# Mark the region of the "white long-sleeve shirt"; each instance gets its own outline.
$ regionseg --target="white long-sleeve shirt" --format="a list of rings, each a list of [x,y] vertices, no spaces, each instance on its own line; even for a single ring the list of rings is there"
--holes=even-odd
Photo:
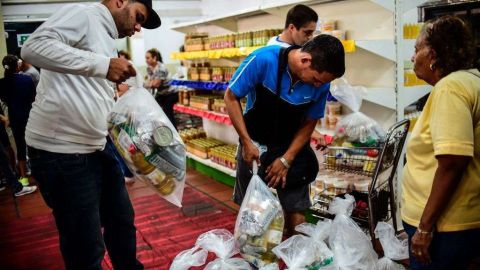
[[[37,88],[37,95],[31,111],[26,130],[26,141],[28,145],[38,149],[59,153],[87,153],[102,149],[106,143],[107,129],[107,116],[114,104],[114,93],[113,84],[106,79],[111,57],[116,57],[116,50],[115,39],[119,36],[111,12],[102,4],[97,3],[89,5],[67,5],[56,12],[32,34],[22,48],[21,55],[27,61],[42,68],[41,78]]]

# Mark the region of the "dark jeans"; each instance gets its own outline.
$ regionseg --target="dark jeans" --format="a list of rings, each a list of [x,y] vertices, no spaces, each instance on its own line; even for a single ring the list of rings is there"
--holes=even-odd
[[[469,230],[453,232],[438,232],[434,234],[429,250],[432,263],[428,265],[424,265],[417,261],[411,252],[411,240],[417,228],[404,222],[403,223],[405,231],[408,235],[409,244],[410,270],[466,270],[473,259],[480,254],[480,229]]]
[[[176,121],[174,116],[174,112],[173,108],[175,103],[176,104],[179,100],[178,93],[171,93],[167,94],[158,94],[155,98],[157,102],[160,106],[168,118],[175,128],[176,128]]]
[[[143,265],[136,259],[136,229],[134,225],[134,212],[125,187],[123,175],[118,163],[114,155],[112,142],[108,142],[104,150],[88,154],[63,154],[50,152],[28,147],[29,156],[32,167],[32,173],[38,183],[42,195],[48,206],[52,208],[60,238],[60,246],[66,269],[92,270],[102,269],[101,265],[106,247],[115,269],[143,269]],[[104,230],[102,236],[102,226]]]

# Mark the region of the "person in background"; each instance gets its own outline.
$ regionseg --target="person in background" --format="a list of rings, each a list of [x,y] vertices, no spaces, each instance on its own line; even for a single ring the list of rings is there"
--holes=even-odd
[[[18,162],[18,168],[20,176],[20,182],[25,186],[29,186],[29,180],[27,176],[27,171],[26,156],[27,146],[25,140],[25,131],[29,115],[36,93],[34,82],[29,76],[18,73],[18,58],[13,55],[8,55],[3,58],[2,64],[5,70],[5,77],[0,80],[0,99],[8,106],[8,118],[13,135],[16,147],[16,158]]]
[[[40,82],[37,88],[37,96],[29,116],[26,133],[31,169],[46,203],[53,211],[59,234],[60,249],[67,270],[102,269],[102,262],[107,248],[114,270],[144,269],[136,257],[136,229],[134,223],[134,211],[127,192],[123,174],[114,153],[113,143],[108,139],[107,118],[114,104],[114,83],[120,83],[137,74],[130,62],[117,56],[116,39],[131,36],[143,28],[152,29],[161,26],[160,18],[152,8],[152,0],[104,0],[98,3],[65,5],[59,9],[31,35],[22,48],[21,55],[25,60],[42,69]]]
[[[38,70],[33,66],[29,63],[21,59],[20,60],[20,74],[24,74],[30,76],[33,81],[35,85],[35,88],[38,84],[40,79],[40,74]]]
[[[326,100],[331,81],[343,75],[345,71],[345,56],[344,49],[340,41],[334,37],[326,35],[319,35],[301,47],[293,46],[286,48],[278,46],[267,46],[254,51],[244,60],[236,71],[226,91],[224,98],[230,118],[239,136],[240,144],[237,156],[237,170],[234,194],[234,202],[241,206],[252,174],[250,168],[253,161],[261,162],[259,151],[253,142],[267,146],[268,150],[264,155],[273,157],[269,164],[265,158],[260,167],[266,176],[263,180],[267,181],[269,186],[277,189],[278,196],[285,213],[285,224],[288,236],[295,234],[295,226],[305,221],[304,211],[311,206],[309,194],[309,183],[303,182],[303,176],[287,179],[287,173],[293,169],[298,170],[298,165],[311,164],[304,172],[315,177],[318,172],[318,161],[309,144],[312,133],[318,120],[324,116]],[[243,116],[239,99],[247,96],[247,107]],[[302,161],[293,163],[296,159]]]
[[[404,168],[402,184],[402,203],[401,212],[405,230],[409,236],[410,250],[410,269],[417,270],[467,269],[474,256],[480,256],[480,91],[480,72],[474,68],[475,49],[472,37],[466,24],[459,18],[452,16],[445,16],[425,23],[415,45],[415,52],[412,59],[416,76],[434,87],[416,124],[407,147],[407,162]]]
[[[285,23],[285,27],[283,31],[280,35],[273,37],[268,41],[267,45],[279,45],[283,47],[288,47],[292,45],[296,45],[301,46],[308,41],[312,39],[314,31],[316,30],[316,26],[318,19],[318,15],[314,10],[307,6],[299,4],[290,9],[287,14]]]
[[[147,72],[147,78],[144,85],[147,90],[149,89],[164,112],[174,126],[176,127],[176,123],[174,115],[173,107],[178,101],[178,95],[176,87],[170,87],[168,80],[168,71],[166,67],[163,63],[161,54],[157,49],[153,48],[146,52]]]

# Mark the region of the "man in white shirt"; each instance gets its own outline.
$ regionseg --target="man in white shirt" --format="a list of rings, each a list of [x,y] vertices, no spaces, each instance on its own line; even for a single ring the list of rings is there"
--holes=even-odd
[[[100,269],[106,247],[115,269],[143,269],[143,265],[136,259],[136,232],[133,209],[125,187],[122,172],[113,153],[113,144],[107,140],[107,115],[111,110],[114,103],[114,83],[120,83],[137,74],[129,60],[117,58],[115,39],[131,36],[142,28],[154,29],[160,26],[160,19],[153,9],[151,0],[105,0],[89,5],[66,5],[55,13],[31,35],[22,49],[22,58],[43,70],[26,129],[26,138],[33,176],[38,183],[44,200],[53,211],[60,237],[60,246],[66,269]]]
[[[302,46],[308,41],[313,38],[313,34],[315,30],[318,19],[318,15],[314,10],[307,6],[299,4],[290,9],[287,14],[284,31],[279,35],[271,38],[267,44],[267,45],[279,45],[283,47],[288,47],[292,45]]]

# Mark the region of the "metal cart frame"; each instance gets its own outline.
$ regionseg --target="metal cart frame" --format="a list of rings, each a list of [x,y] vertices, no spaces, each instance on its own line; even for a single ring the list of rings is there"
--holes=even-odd
[[[369,209],[359,215],[352,214],[352,218],[362,227],[368,229],[373,240],[375,227],[379,221],[387,221],[392,219],[395,232],[397,232],[396,204],[394,190],[394,180],[398,164],[407,136],[410,124],[409,120],[402,120],[393,125],[388,131],[384,143],[379,147],[360,147],[356,148],[338,147],[328,147],[325,156],[325,164],[327,169],[332,169],[336,171],[340,171],[367,176],[373,178],[368,193],[359,193],[351,192],[357,200],[359,196],[367,197]],[[378,155],[375,159],[369,160],[376,163],[374,170],[366,170],[361,167],[351,165],[359,161],[351,158],[344,158],[345,164],[332,163],[330,159],[336,159],[345,152],[367,151],[370,150],[379,150]],[[327,218],[331,219],[335,217],[324,210],[322,211],[316,203],[322,203],[323,208],[325,205],[325,201],[317,200],[312,207],[313,215],[320,218]]]

